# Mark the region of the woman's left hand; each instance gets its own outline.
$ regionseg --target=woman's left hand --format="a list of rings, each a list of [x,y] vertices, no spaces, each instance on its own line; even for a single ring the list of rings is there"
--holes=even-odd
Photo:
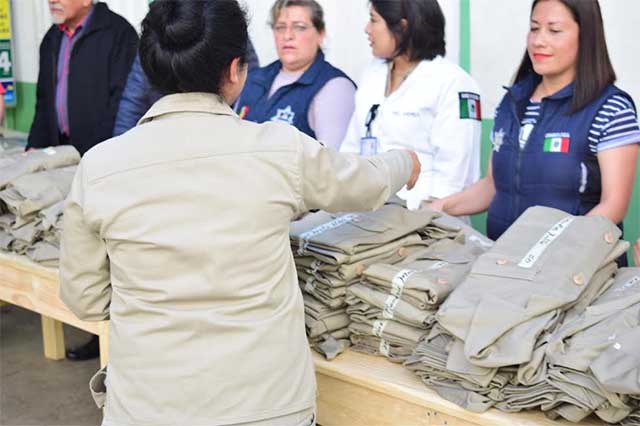
[[[433,199],[422,201],[421,205],[421,209],[427,209],[439,212],[444,212],[445,204],[445,199],[443,198],[441,199]]]

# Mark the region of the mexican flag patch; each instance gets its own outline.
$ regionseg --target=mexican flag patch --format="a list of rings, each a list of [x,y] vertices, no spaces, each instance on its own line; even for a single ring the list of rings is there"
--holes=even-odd
[[[570,135],[567,133],[556,133],[554,134],[549,134],[545,135],[543,151],[551,153],[568,153],[570,146]]]
[[[470,119],[474,120],[481,121],[482,117],[481,112],[481,108],[480,95],[475,93],[469,92],[459,92],[460,112],[460,119]]]

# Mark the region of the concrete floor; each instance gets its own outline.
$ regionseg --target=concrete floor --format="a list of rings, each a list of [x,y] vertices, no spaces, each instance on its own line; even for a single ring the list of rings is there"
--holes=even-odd
[[[0,426],[86,426],[101,425],[101,412],[94,403],[88,388],[88,381],[99,367],[98,359],[83,362],[53,361],[45,359],[43,354],[40,317],[32,312],[12,306],[0,307]],[[66,347],[81,345],[88,340],[89,335],[72,327],[64,327]]]

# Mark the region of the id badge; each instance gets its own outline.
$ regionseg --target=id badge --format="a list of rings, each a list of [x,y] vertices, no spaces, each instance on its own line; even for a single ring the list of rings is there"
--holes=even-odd
[[[361,138],[360,143],[360,156],[372,156],[378,154],[378,139],[375,137],[370,136]]]

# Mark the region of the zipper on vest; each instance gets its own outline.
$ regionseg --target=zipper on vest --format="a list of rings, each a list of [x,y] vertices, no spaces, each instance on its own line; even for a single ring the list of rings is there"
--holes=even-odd
[[[522,151],[520,147],[519,138],[514,141],[516,146],[517,152],[515,176],[515,191],[516,191],[512,207],[513,207],[513,218],[516,219],[518,210],[519,212],[520,196],[519,194],[520,190],[520,175],[521,161]],[[512,113],[516,122],[518,126],[518,136],[522,127],[520,118],[517,112],[517,109],[515,101],[512,96],[511,103]]]

